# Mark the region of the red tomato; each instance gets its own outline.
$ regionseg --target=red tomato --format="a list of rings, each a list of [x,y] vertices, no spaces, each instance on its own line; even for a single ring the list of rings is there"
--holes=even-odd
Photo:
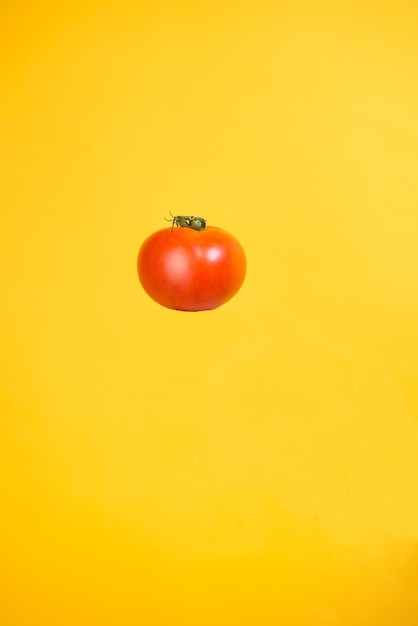
[[[220,306],[232,298],[240,288],[244,280],[246,272],[246,257],[241,244],[228,232],[220,228],[208,226],[203,230],[196,230],[186,227],[165,228],[154,233],[145,240],[139,251],[137,265],[139,279],[144,289],[151,298],[164,307],[185,311],[198,311],[214,309]]]

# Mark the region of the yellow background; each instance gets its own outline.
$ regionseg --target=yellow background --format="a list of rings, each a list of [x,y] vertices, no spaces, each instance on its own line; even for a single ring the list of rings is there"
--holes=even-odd
[[[2,304],[0,312],[0,489],[0,624],[4,626],[413,626],[418,625],[418,73],[418,3],[408,0],[377,2],[192,0],[22,2],[3,2],[0,11],[0,271]],[[176,214],[197,214],[235,234],[246,250],[249,270],[243,288],[231,302],[216,311],[188,315],[160,308],[144,294],[136,275],[136,254],[144,238],[161,227],[170,210]]]

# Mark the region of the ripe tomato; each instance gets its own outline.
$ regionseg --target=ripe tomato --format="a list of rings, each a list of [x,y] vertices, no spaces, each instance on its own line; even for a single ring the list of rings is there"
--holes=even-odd
[[[186,227],[164,228],[154,233],[145,240],[139,251],[137,265],[139,279],[144,289],[151,298],[164,307],[185,311],[198,311],[214,309],[220,306],[232,298],[240,288],[244,280],[246,272],[246,257],[241,244],[228,232],[220,228],[208,226],[201,230]]]

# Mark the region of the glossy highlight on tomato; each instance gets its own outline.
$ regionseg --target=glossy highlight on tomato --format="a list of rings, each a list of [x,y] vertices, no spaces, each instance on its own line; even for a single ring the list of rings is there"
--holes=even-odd
[[[137,266],[139,279],[145,291],[151,298],[164,307],[184,311],[199,311],[215,309],[227,302],[236,294],[242,285],[246,274],[246,256],[240,243],[229,232],[217,227],[205,226],[204,230],[196,230],[188,227],[164,228],[150,235],[143,243],[138,253]]]

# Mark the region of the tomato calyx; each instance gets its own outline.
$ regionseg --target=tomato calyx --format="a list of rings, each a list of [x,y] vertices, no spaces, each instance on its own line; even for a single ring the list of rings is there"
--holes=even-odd
[[[166,221],[170,221],[172,224],[171,232],[173,232],[174,226],[188,228],[199,231],[206,230],[206,221],[203,217],[187,216],[179,216],[181,215],[173,216],[170,210],[171,219],[165,218]]]

